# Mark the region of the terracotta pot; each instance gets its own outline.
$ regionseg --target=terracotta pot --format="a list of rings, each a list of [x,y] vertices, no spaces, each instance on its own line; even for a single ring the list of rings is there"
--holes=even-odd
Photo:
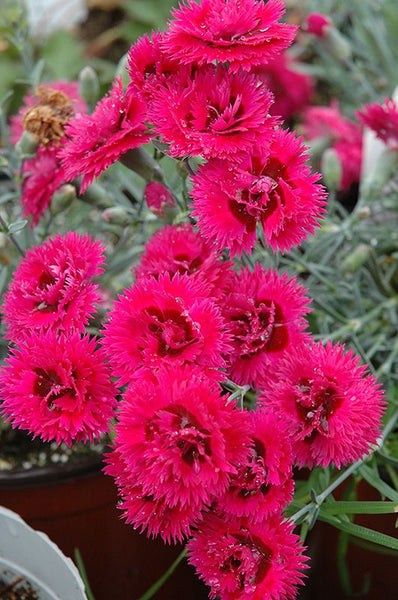
[[[16,512],[33,527],[48,534],[67,556],[73,556],[75,547],[79,549],[87,572],[89,581],[96,600],[126,599],[136,600],[162,575],[181,551],[181,547],[168,547],[158,540],[148,540],[144,535],[140,535],[122,521],[117,505],[117,493],[112,479],[101,472],[101,461],[97,458],[90,458],[75,465],[40,468],[22,472],[0,472],[0,504]],[[204,600],[208,598],[207,588],[195,577],[193,568],[183,561],[156,596],[156,600]]]

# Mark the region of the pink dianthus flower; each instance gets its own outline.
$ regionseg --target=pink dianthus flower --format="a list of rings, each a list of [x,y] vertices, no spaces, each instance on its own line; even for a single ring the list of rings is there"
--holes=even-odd
[[[147,206],[153,213],[160,216],[164,215],[166,209],[171,209],[175,207],[175,201],[173,196],[166,186],[156,181],[152,181],[145,186],[144,195]]]
[[[24,216],[31,217],[31,227],[36,226],[45,211],[50,205],[53,194],[67,181],[65,174],[61,166],[56,149],[40,148],[37,154],[34,158],[24,161],[23,168],[23,184],[21,200]]]
[[[172,277],[176,273],[189,275],[192,279],[201,281],[205,287],[209,296],[218,297],[222,295],[226,284],[232,273],[230,262],[222,260],[221,255],[189,224],[179,225],[167,226],[157,231],[147,243],[139,264],[135,270],[137,280],[150,276],[157,278],[163,273],[167,272]]]
[[[314,35],[319,38],[324,39],[327,37],[328,30],[333,26],[332,21],[328,17],[321,13],[311,13],[307,15],[304,25],[304,30],[308,33]]]
[[[266,383],[260,400],[262,404],[281,416],[292,436],[295,459],[299,466],[308,465],[311,469],[315,464],[325,467],[332,463],[338,468],[361,458],[377,440],[380,434],[381,418],[384,409],[383,392],[373,376],[369,375],[365,366],[359,366],[359,359],[352,351],[344,352],[344,346],[329,343],[324,347],[321,343],[293,348],[279,365],[276,374],[276,379],[270,386]]]
[[[337,154],[342,167],[342,175],[339,185],[340,191],[348,191],[351,185],[359,182],[361,169],[362,157],[362,128],[359,124],[352,121],[342,115],[339,108],[337,101],[332,101],[331,106],[315,106],[307,108],[304,114],[304,119],[302,127],[304,138],[310,140],[320,138],[324,138],[330,142],[331,146]]]
[[[208,65],[193,75],[184,69],[177,75],[169,77],[162,86],[156,88],[149,111],[151,120],[158,134],[162,136],[163,141],[170,144],[169,151],[172,156],[179,157],[191,154],[209,157],[225,157],[236,152],[248,150],[260,137],[269,135],[276,122],[268,113],[273,97],[254,75],[240,71],[234,74],[223,68]]]
[[[155,498],[153,494],[144,493],[142,486],[137,484],[135,477],[131,475],[124,459],[115,448],[107,457],[107,465],[104,470],[106,474],[114,477],[121,500],[118,506],[123,512],[123,516],[127,523],[132,525],[142,533],[146,531],[148,537],[154,538],[160,536],[165,543],[183,542],[185,538],[192,534],[192,528],[203,518],[202,505],[186,505],[182,506],[179,500],[172,506],[162,497]]]
[[[227,161],[213,159],[201,167],[193,178],[193,187],[194,209],[192,214],[196,217],[203,236],[214,242],[217,248],[222,249],[228,247],[231,253],[241,255],[242,251],[250,252],[255,245],[257,239],[256,230],[258,222],[262,226],[266,243],[274,250],[288,250],[293,246],[301,243],[318,226],[318,220],[324,211],[325,193],[323,186],[316,183],[319,178],[318,174],[311,174],[309,166],[305,164],[307,157],[300,139],[295,137],[294,133],[278,129],[270,140],[270,145],[251,148],[247,153],[239,154],[235,159]]]
[[[151,36],[145,35],[138,39],[136,43],[130,48],[128,55],[128,71],[130,78],[130,82],[127,90],[127,94],[131,93],[140,95],[145,101],[150,101],[152,95],[153,87],[167,79],[171,75],[178,72],[179,68],[179,62],[171,59],[170,56],[163,51],[162,46],[163,35],[159,32],[152,32]]]
[[[361,111],[357,111],[357,115],[365,125],[375,132],[378,138],[387,144],[391,149],[396,150],[398,149],[398,104],[393,100],[387,97],[382,105],[376,103],[365,105]]]
[[[1,372],[0,377],[2,403],[1,410],[3,415],[12,425],[33,433],[34,437],[39,436],[45,441],[55,440],[58,444],[64,441],[68,446],[74,442],[92,440],[108,430],[116,403],[116,389],[110,380],[110,372],[104,361],[103,349],[96,349],[97,340],[88,336],[81,337],[77,332],[67,335],[58,335],[54,330],[27,335],[20,349],[11,349],[11,354]]]
[[[270,515],[281,512],[292,498],[294,486],[292,475],[293,454],[289,435],[283,422],[277,419],[273,414],[258,410],[249,413],[250,436],[251,440],[246,457],[240,463],[236,474],[232,476],[228,490],[217,501],[217,506],[227,518],[231,516],[240,517],[247,517],[254,523],[267,519]]]
[[[122,81],[117,79],[108,95],[102,98],[91,115],[81,115],[70,121],[66,128],[67,141],[59,153],[68,180],[72,180],[79,175],[84,175],[80,190],[82,194],[97,176],[129,150],[137,147],[148,142],[150,138],[144,123],[146,112],[145,104],[137,97],[132,94],[125,94],[123,90]]]
[[[188,544],[189,561],[196,569],[198,574],[211,589],[209,598],[213,600],[218,597],[222,600],[291,600],[296,597],[297,585],[301,584],[304,576],[301,570],[306,568],[307,557],[303,556],[303,549],[298,535],[293,534],[293,525],[287,521],[282,521],[278,514],[256,525],[247,524],[243,519],[231,519],[227,522],[212,514],[208,514],[199,526],[199,530]]]
[[[202,367],[222,368],[225,363],[221,355],[229,350],[229,337],[225,330],[225,324],[219,309],[211,299],[207,298],[202,283],[185,275],[176,274],[171,278],[169,273],[160,275],[157,280],[153,277],[141,278],[138,283],[129,289],[116,301],[105,328],[103,340],[116,376],[120,377],[120,383],[123,384],[142,376],[143,372],[168,364],[182,365],[188,363],[196,363]]]
[[[94,304],[98,299],[97,285],[90,281],[92,277],[103,272],[101,266],[104,261],[103,246],[86,234],[81,236],[75,232],[69,232],[64,236],[58,235],[44,243],[29,250],[14,273],[14,277],[5,296],[3,308],[4,320],[8,324],[7,338],[17,341],[33,331],[52,329],[62,331],[83,330],[93,312]]]
[[[240,273],[235,275],[227,291],[228,300],[223,309],[223,314],[231,332],[233,350],[229,355],[228,373],[231,379],[241,385],[249,384],[257,387],[264,377],[272,376],[280,360],[294,348],[307,340],[308,335],[303,332],[307,325],[304,317],[309,311],[309,298],[304,295],[304,290],[297,282],[295,278],[290,279],[286,273],[280,276],[275,271],[265,270],[257,263],[252,273],[248,268],[242,269]]]
[[[234,408],[215,381],[206,377],[197,367],[190,365],[168,369],[161,368],[154,377],[147,377],[129,386],[121,403],[116,427],[115,448],[122,459],[132,481],[142,489],[142,494],[163,502],[172,508],[178,505],[183,509],[187,506],[205,508],[213,496],[217,496],[226,490],[230,475],[236,471],[236,465],[242,461],[246,454],[246,445],[249,441],[246,413]]]
[[[169,21],[169,26],[164,38],[163,46],[173,59],[178,60],[185,64],[195,63],[199,65],[216,62],[221,63],[228,63],[231,70],[235,71],[240,67],[248,70],[254,65],[263,64],[291,44],[296,30],[294,26],[277,22],[284,12],[283,2],[279,0],[270,0],[266,2],[253,0],[203,0],[199,3],[192,1],[173,10],[174,20]]]

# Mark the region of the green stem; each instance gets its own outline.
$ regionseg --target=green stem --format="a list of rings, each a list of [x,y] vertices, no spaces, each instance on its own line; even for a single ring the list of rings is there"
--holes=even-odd
[[[75,560],[81,577],[83,581],[85,588],[86,595],[88,600],[95,600],[94,596],[90,587],[88,580],[87,575],[81,554],[78,548],[75,548],[74,551]]]
[[[152,598],[163,585],[172,574],[180,563],[185,557],[187,553],[187,549],[184,549],[177,558],[162,576],[137,600],[148,600]]]
[[[4,231],[4,232],[13,244],[18,251],[21,256],[23,257],[25,256],[25,252],[23,248],[20,245],[13,234],[8,231],[8,227],[2,216],[0,214],[0,224]]]

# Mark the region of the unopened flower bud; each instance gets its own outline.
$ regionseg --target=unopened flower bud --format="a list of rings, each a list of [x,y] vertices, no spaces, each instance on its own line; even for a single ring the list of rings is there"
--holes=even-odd
[[[113,206],[112,202],[104,188],[100,185],[96,183],[92,183],[88,188],[83,195],[81,199],[89,204],[96,205],[98,208],[103,209]]]
[[[110,224],[123,226],[127,225],[129,221],[129,217],[126,211],[123,207],[119,206],[114,206],[109,208],[108,208],[103,211],[101,216],[104,221]]]
[[[347,273],[351,273],[357,271],[368,259],[372,251],[371,246],[364,244],[359,244],[343,261],[341,266],[343,272]]]
[[[303,29],[308,33],[320,38],[324,39],[328,36],[328,32],[333,26],[332,21],[327,17],[320,13],[310,13],[307,17],[304,24]]]
[[[36,136],[32,133],[25,130],[19,140],[16,144],[15,148],[19,155],[24,158],[28,157],[31,158],[35,155],[38,147],[38,140]]]
[[[76,197],[76,190],[74,186],[70,184],[66,184],[62,186],[53,194],[51,202],[51,210],[54,215],[68,208],[73,201]]]
[[[116,78],[120,78],[122,79],[123,87],[127,86],[130,80],[129,75],[127,70],[128,62],[128,53],[125,53],[121,58],[116,68],[115,76]]]
[[[79,83],[79,92],[82,97],[91,107],[95,105],[99,95],[99,84],[98,77],[94,69],[90,66],[85,66],[80,72],[78,77]]]
[[[348,39],[344,36],[335,28],[331,27],[328,31],[327,36],[327,44],[329,48],[331,55],[339,61],[343,62],[351,57],[352,51],[350,43]]]
[[[371,210],[369,206],[364,206],[360,208],[359,208],[357,212],[359,218],[364,219],[368,219],[371,215]]]
[[[323,152],[321,162],[321,169],[324,181],[328,189],[332,191],[336,191],[339,187],[341,181],[342,173],[342,167],[341,162],[336,152],[333,148],[328,148]]]
[[[175,202],[173,197],[169,190],[162,184],[158,182],[152,182],[146,185],[144,193],[146,203],[149,209],[156,215],[163,216],[167,208],[171,209],[175,207]]]

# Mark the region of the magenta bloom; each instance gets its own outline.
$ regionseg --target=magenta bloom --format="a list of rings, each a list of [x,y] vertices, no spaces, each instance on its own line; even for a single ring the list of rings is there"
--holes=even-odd
[[[203,367],[222,368],[225,363],[221,355],[229,350],[229,337],[224,330],[225,324],[218,308],[213,301],[206,297],[202,284],[185,275],[176,274],[172,278],[166,273],[157,278],[151,277],[143,278],[116,301],[108,323],[105,328],[103,340],[116,376],[121,378],[120,383],[125,383],[140,377],[148,371],[168,364],[182,365],[188,363],[195,363]]]
[[[175,202],[174,198],[169,190],[162,184],[158,182],[154,181],[147,184],[144,191],[144,195],[147,206],[153,213],[163,217],[165,209],[175,208]]]
[[[383,393],[375,378],[367,373],[366,367],[359,365],[359,358],[350,351],[344,353],[344,346],[328,344],[324,348],[321,343],[291,349],[285,360],[278,365],[277,382],[265,386],[261,400],[264,406],[269,407],[280,415],[293,436],[293,448],[297,464],[301,466],[307,465],[311,468],[315,465],[327,466],[333,462],[337,468],[361,458],[377,440],[380,434],[381,417],[384,410]]]
[[[115,478],[121,500],[119,506],[127,523],[131,524],[142,533],[146,530],[148,537],[154,538],[159,535],[165,543],[183,542],[185,538],[192,534],[191,528],[197,524],[202,518],[202,505],[182,505],[178,500],[172,507],[163,497],[157,498],[150,494],[145,494],[142,487],[136,483],[135,476],[131,475],[124,459],[118,450],[114,450],[107,458],[108,464],[104,470],[109,475]]]
[[[328,30],[333,26],[331,21],[328,17],[323,14],[319,13],[311,13],[307,15],[304,26],[305,31],[319,38],[323,39],[327,37]]]
[[[100,349],[96,351],[97,340],[88,336],[81,337],[78,333],[59,335],[53,331],[28,334],[20,349],[11,349],[11,354],[1,372],[0,377],[2,404],[2,415],[15,426],[28,431],[35,436],[39,436],[45,441],[55,440],[58,444],[64,441],[68,446],[74,442],[93,440],[109,430],[109,423],[117,402],[115,398],[116,390],[110,379],[110,371],[104,363],[104,352]]]
[[[129,150],[147,143],[150,138],[144,123],[146,112],[145,104],[138,98],[131,94],[125,95],[121,80],[116,80],[108,96],[104,97],[97,105],[92,115],[79,115],[79,118],[71,120],[66,129],[68,139],[59,154],[68,180],[72,180],[79,175],[84,175],[80,190],[82,194],[97,176]]]
[[[47,82],[40,85],[43,87],[62,92],[71,100],[75,114],[83,113],[87,113],[87,106],[81,97],[78,91],[78,82],[70,82],[59,80],[61,81]],[[35,96],[30,90],[25,96],[23,100],[23,105],[20,109],[17,115],[12,116],[10,120],[10,140],[13,144],[17,143],[23,132],[23,119],[27,110],[35,105]]]
[[[281,512],[292,498],[294,486],[292,475],[292,466],[293,460],[291,442],[285,425],[272,414],[264,411],[253,411],[249,413],[251,431],[250,435],[251,440],[245,460],[241,461],[236,474],[232,476],[228,490],[217,500],[217,506],[225,515],[227,519],[234,517],[247,517],[254,523],[267,519],[270,515]]]
[[[145,35],[138,39],[136,43],[130,48],[128,55],[128,70],[131,81],[127,90],[127,94],[139,94],[145,101],[150,101],[154,86],[165,81],[169,76],[179,71],[179,62],[171,59],[168,54],[163,51],[162,46],[163,35],[158,32],[152,32],[151,36]]]
[[[5,296],[3,307],[4,321],[8,324],[7,336],[14,341],[22,339],[31,332],[50,329],[62,331],[83,330],[93,312],[94,304],[98,300],[97,285],[90,281],[92,277],[102,272],[101,266],[104,260],[102,244],[87,235],[80,235],[75,232],[68,232],[64,237],[58,235],[44,243],[29,250],[14,273],[14,277]]]
[[[230,475],[236,471],[236,466],[246,455],[245,444],[249,441],[246,414],[234,408],[215,381],[206,377],[198,368],[190,366],[178,367],[170,369],[160,369],[155,377],[149,376],[130,385],[120,406],[119,420],[116,426],[115,449],[122,459],[131,481],[142,489],[142,494],[173,508],[177,506],[203,509],[213,498],[226,490]]]
[[[296,596],[296,586],[301,584],[304,576],[301,570],[306,568],[307,557],[302,554],[304,549],[300,544],[299,536],[292,533],[293,527],[288,521],[283,522],[278,515],[272,517],[261,523],[252,526],[241,519],[231,519],[227,522],[209,513],[199,527],[199,531],[188,544],[189,554],[189,561],[196,569],[198,574],[211,589],[209,599],[214,600],[218,597],[222,600],[293,600]]]
[[[231,275],[231,264],[227,261],[223,261],[221,255],[212,248],[190,224],[167,226],[157,231],[147,243],[139,265],[135,270],[137,281],[150,275],[158,279],[161,274],[167,272],[172,278],[177,272],[181,275],[186,274],[191,278],[202,282],[206,289],[208,296],[218,297],[223,294],[225,286]]]
[[[240,71],[234,74],[222,68],[210,65],[191,75],[190,71],[183,69],[179,74],[168,78],[163,85],[156,88],[150,108],[150,117],[158,134],[162,136],[163,141],[170,144],[169,153],[175,157],[190,155],[202,155],[206,157],[225,157],[240,150],[248,150],[261,137],[270,135],[270,131],[275,125],[275,120],[268,115],[272,96],[254,75]]]
[[[280,276],[274,271],[265,271],[258,263],[252,273],[247,267],[234,277],[227,292],[228,300],[224,307],[223,314],[230,328],[233,350],[229,355],[229,377],[238,384],[250,384],[256,387],[261,383],[262,378],[271,376],[282,357],[291,352],[292,349],[306,341],[308,337],[303,331],[308,326],[304,317],[309,311],[309,300],[304,294],[304,290],[297,282],[295,278],[290,279],[286,273]]]
[[[23,167],[23,192],[21,197],[21,201],[24,216],[31,217],[31,227],[36,226],[45,211],[50,205],[53,194],[66,182],[65,174],[62,168],[55,149],[41,148],[33,159],[25,161]]]
[[[378,138],[379,138],[388,145],[391,149],[396,150],[398,149],[398,104],[387,97],[382,105],[376,103],[365,105],[361,111],[357,111],[356,113],[363,123],[375,132]]]
[[[283,2],[279,0],[270,0],[266,3],[253,0],[203,0],[199,3],[192,1],[173,10],[174,20],[170,21],[168,30],[165,34],[163,46],[172,57],[184,64],[194,63],[201,65],[208,63],[228,63],[231,70],[235,71],[240,67],[249,70],[252,66],[265,63],[292,43],[296,27],[277,22],[284,12]]]
[[[304,113],[304,121],[302,127],[304,138],[311,140],[319,138],[324,138],[330,142],[331,146],[337,154],[340,160],[342,168],[342,175],[339,187],[341,191],[347,191],[353,183],[359,183],[362,159],[362,128],[359,124],[349,120],[341,114],[337,101],[332,101],[331,106],[317,106],[309,107]]]
[[[300,63],[295,60],[286,52],[279,55],[264,65],[259,65],[251,70],[269,89],[274,94],[274,102],[269,109],[272,115],[279,116],[285,121],[300,112],[309,105],[313,91],[314,83],[312,77],[304,72],[300,71]]]
[[[193,215],[198,219],[198,224],[204,236],[215,243],[217,248],[222,249],[228,247],[231,253],[241,255],[242,251],[250,252],[255,245],[257,239],[256,230],[258,222],[262,226],[266,242],[274,251],[278,249],[285,251],[305,240],[309,233],[313,233],[324,210],[325,202],[324,188],[316,183],[319,178],[318,174],[311,174],[309,166],[305,164],[307,157],[305,153],[306,149],[294,134],[280,129],[275,131],[270,146],[258,146],[230,161],[224,161],[213,159],[200,168],[194,179],[192,194],[194,201]]]

